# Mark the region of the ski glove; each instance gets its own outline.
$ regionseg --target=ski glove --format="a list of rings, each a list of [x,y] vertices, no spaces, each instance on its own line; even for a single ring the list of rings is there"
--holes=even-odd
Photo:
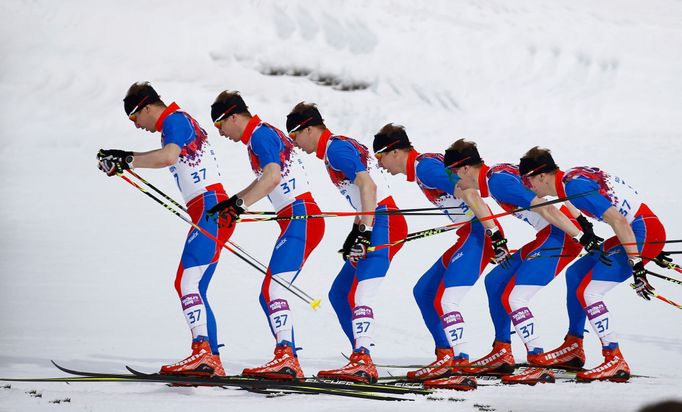
[[[128,156],[132,156],[134,152],[117,149],[100,149],[97,155],[98,160],[105,158],[114,158],[112,157],[123,159]]]
[[[243,200],[238,198],[237,195],[234,195],[227,200],[219,202],[218,204],[206,211],[206,220],[211,219],[218,222],[222,226],[232,227],[241,214],[245,212],[243,205]]]
[[[604,239],[595,234],[593,228],[593,224],[587,220],[585,216],[581,214],[576,219],[580,226],[582,231],[582,235],[577,240],[584,248],[588,254],[598,254],[601,262],[607,266],[611,266],[612,261],[602,249],[602,246]]]
[[[654,296],[653,292],[655,289],[649,283],[646,277],[647,272],[642,261],[641,257],[633,257],[628,260],[628,262],[632,268],[633,274],[634,283],[631,285],[639,296],[647,300],[651,300],[651,297]]]
[[[351,231],[348,235],[344,242],[342,247],[339,251],[342,255],[343,260],[346,261],[350,253],[350,250],[354,243],[356,238],[360,232],[358,223],[354,223]]]
[[[371,244],[371,238],[372,230],[367,230],[363,232],[359,232],[354,241],[351,247],[349,252],[348,259],[352,262],[356,262],[362,259],[366,258],[369,248]]]
[[[98,168],[109,176],[119,175],[125,170],[132,169],[133,156],[133,152],[116,149],[101,149],[97,154]]]
[[[671,257],[669,252],[661,251],[656,257],[654,260],[654,263],[663,268],[669,268],[674,267],[674,265]]]
[[[493,229],[487,229],[486,234],[490,237],[494,251],[494,256],[492,259],[493,263],[500,264],[502,267],[507,268],[511,266],[508,260],[510,256],[509,250],[507,246],[507,240],[497,228]]]
[[[129,152],[124,150],[112,149],[105,150],[101,149],[97,154],[97,167],[109,176],[120,175],[125,170],[133,169],[133,152]]]
[[[591,255],[597,255],[600,261],[607,266],[611,266],[612,261],[605,252],[602,248],[604,239],[592,233],[583,232],[578,241],[583,247],[586,252]]]
[[[576,219],[580,226],[582,231],[586,234],[589,234],[594,235],[593,227],[593,223],[589,222],[585,216],[581,214]]]

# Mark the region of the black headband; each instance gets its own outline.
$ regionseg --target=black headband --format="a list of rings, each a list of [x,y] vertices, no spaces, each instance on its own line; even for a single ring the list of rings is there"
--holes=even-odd
[[[135,93],[134,94],[130,94],[124,98],[124,109],[127,116],[131,116],[150,104],[160,101],[160,97],[150,84],[146,84]]]
[[[211,117],[214,123],[226,118],[233,114],[242,113],[248,111],[248,107],[242,98],[239,94],[233,94],[224,100],[214,102],[211,106]]]
[[[444,163],[446,167],[451,168],[457,168],[465,166],[470,165],[478,164],[483,162],[483,160],[480,156],[476,146],[472,145],[471,147],[465,148],[460,151],[457,151],[453,149],[446,149],[444,157]]]
[[[300,112],[292,112],[287,117],[286,124],[287,132],[290,133],[295,132],[307,127],[324,124],[323,118],[316,107],[312,106]]]
[[[558,167],[554,161],[550,153],[547,153],[535,158],[524,157],[520,159],[519,170],[520,175],[525,177],[530,176],[534,176],[543,173],[551,172],[558,169]]]
[[[395,149],[408,148],[413,147],[404,129],[400,128],[386,134],[378,133],[374,136],[373,145],[373,150],[375,154]]]

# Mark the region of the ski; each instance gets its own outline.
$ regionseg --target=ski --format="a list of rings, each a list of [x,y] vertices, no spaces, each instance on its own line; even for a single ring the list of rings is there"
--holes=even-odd
[[[364,391],[349,391],[300,386],[282,387],[278,385],[272,385],[264,387],[251,387],[247,385],[229,385],[204,382],[193,382],[193,385],[200,386],[231,387],[236,387],[246,390],[250,392],[262,394],[271,397],[292,394],[320,394],[345,397],[374,400],[393,401],[412,401],[413,399]],[[68,383],[76,383],[83,382],[87,383],[100,382],[127,382],[148,383],[157,382],[169,384],[178,384],[183,385],[187,383],[183,382],[176,382],[164,380],[152,379],[147,379],[131,376],[126,378],[101,376],[92,377],[88,376],[74,376],[70,377],[32,378],[0,378],[0,381],[17,382],[47,382],[52,383],[57,382]]]
[[[562,381],[571,382],[576,381],[576,374],[586,369],[575,369],[557,368],[546,366],[537,366],[524,363],[514,365],[515,373],[521,373],[532,368],[538,368],[550,370],[554,373],[554,379]],[[489,381],[494,382],[499,381],[503,376],[511,374],[471,373],[455,373],[452,375],[475,376],[480,381]],[[392,375],[394,376],[380,377],[379,380],[382,384],[400,384],[413,383],[413,381],[409,381],[405,375]],[[629,378],[653,378],[652,376],[631,374]]]
[[[144,382],[147,380],[141,379],[137,379],[128,377],[124,378],[112,376],[100,376],[96,377],[82,376],[72,376],[70,377],[53,377],[9,378],[0,378],[0,381],[13,382],[63,382],[67,383],[74,382]]]
[[[374,384],[356,382],[333,379],[323,379],[315,377],[307,377],[300,380],[287,381],[255,378],[236,376],[228,376],[226,377],[213,377],[209,379],[218,383],[228,380],[233,380],[239,382],[246,382],[257,385],[274,383],[284,385],[308,385],[316,387],[349,390],[368,390],[374,392],[397,394],[413,394],[428,395],[431,391],[425,390],[421,387],[408,385]],[[151,377],[163,379],[169,376],[156,373],[148,374],[126,366],[126,368],[135,376],[144,378]]]
[[[94,378],[113,378],[119,380],[151,381],[182,385],[239,387],[248,390],[275,390],[291,390],[304,391],[308,393],[325,393],[329,391],[336,395],[340,391],[347,393],[357,393],[363,395],[391,394],[396,395],[412,394],[429,395],[431,391],[412,385],[398,385],[368,384],[336,380],[322,380],[312,377],[294,381],[286,381],[259,379],[238,376],[216,377],[201,377],[170,375],[163,375],[156,373],[150,374],[138,371],[130,367],[125,366],[132,374],[113,374],[79,371],[63,367],[53,362],[56,367],[63,372],[73,375]],[[408,398],[397,398],[396,400],[411,400]]]
[[[516,369],[524,370],[528,368],[537,368],[548,369],[553,371],[557,374],[572,375],[575,379],[575,375],[579,372],[589,370],[584,368],[560,368],[549,366],[539,365],[535,365],[527,363],[518,363],[514,365]],[[630,374],[630,378],[656,378],[653,376],[644,375],[636,374]]]
[[[574,379],[577,372],[588,370],[584,368],[565,368],[542,365],[535,365],[524,362],[521,363],[516,363],[513,367],[515,372],[520,372],[530,368],[535,368],[548,369],[553,371],[558,379]],[[374,363],[375,367],[399,369],[418,369],[431,367],[430,365],[420,364],[388,364]],[[507,374],[496,372],[482,372],[478,373],[464,373],[460,372],[455,374],[462,375],[468,375],[475,376],[479,378],[484,377],[489,377],[493,380]],[[382,383],[390,382],[397,379],[406,379],[406,376],[391,376],[387,377],[380,377],[379,380]],[[631,374],[630,378],[654,378],[654,376]],[[470,369],[476,369],[477,365],[469,365],[463,368]],[[347,355],[342,353],[347,360],[351,360]],[[453,369],[462,369],[462,367],[453,367]]]

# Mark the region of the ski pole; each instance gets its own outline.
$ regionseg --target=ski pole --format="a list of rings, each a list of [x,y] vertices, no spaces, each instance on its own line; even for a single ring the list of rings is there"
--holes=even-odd
[[[661,279],[680,285],[682,285],[682,280],[680,280],[672,278],[653,272],[646,270],[646,273]]]
[[[187,209],[182,205],[171,197],[163,192],[151,183],[133,171],[131,170],[126,170],[132,175],[141,181],[146,185],[171,202],[186,213],[188,213]],[[227,243],[238,249],[241,252],[262,268],[262,272],[266,273],[268,267],[258,260],[237,244],[228,239]],[[312,297],[295,285],[291,284],[291,287],[303,295],[312,302],[311,305],[315,310],[321,304],[321,300]]]
[[[637,244],[635,245],[654,244],[661,244],[678,243],[682,243],[682,240],[668,240],[664,241],[660,241],[640,242],[630,242],[623,244],[619,243],[614,246],[625,245],[632,245]],[[561,247],[549,247],[547,248],[542,248],[537,250],[560,250],[563,248]],[[676,254],[682,254],[682,252],[674,251],[676,252],[669,252],[667,253]]]
[[[532,254],[527,257],[527,259],[548,258],[577,258],[592,255],[592,253],[588,252],[583,252],[576,254],[569,254],[543,255],[538,255]],[[608,257],[614,254],[620,253],[618,251],[614,252],[604,253],[603,256]],[[594,252],[597,253],[599,252]]]
[[[393,213],[397,214],[419,212],[440,211],[452,209],[461,209],[461,206],[450,206],[442,208],[436,207],[417,208],[399,209],[393,211],[379,212],[372,211],[368,212],[354,212],[342,211],[338,212],[336,211],[322,212],[322,214],[330,214],[342,216],[359,216],[366,215],[389,214]],[[242,214],[247,215],[276,215],[278,212],[266,211],[247,211]],[[443,213],[434,213],[434,215],[443,215]]]
[[[673,306],[679,308],[677,309],[682,309],[682,305],[679,304],[671,300],[660,295],[655,292],[652,292],[655,297],[660,300]]]
[[[682,309],[682,305],[679,304],[665,297],[660,295],[654,291],[650,291],[651,294],[658,299],[679,309]],[[634,289],[636,289],[636,287],[634,283],[633,283],[629,285]]]
[[[151,183],[133,171],[128,169],[127,172],[128,172],[163,197],[171,202],[186,213],[188,213],[185,207],[168,195],[163,192]],[[266,272],[268,267],[261,262],[236,243],[228,239],[227,243],[236,248],[250,259],[257,264]],[[315,310],[321,304],[321,300],[313,298],[304,291],[291,283],[291,287],[311,301],[311,305]]]
[[[512,211],[495,214],[482,219],[473,218],[472,220],[465,222],[452,223],[447,225],[411,233],[407,235],[405,239],[402,239],[395,242],[376,246],[371,246],[367,248],[368,252],[398,245],[406,242],[431,236],[453,230],[467,224],[470,224],[476,221],[483,221],[495,219],[523,211],[531,210],[532,209],[566,201],[587,195],[596,191],[597,190],[591,190],[586,192],[585,192],[563,198],[560,198],[530,206],[516,209]]]
[[[159,189],[148,181],[133,171],[131,170],[125,170],[149,187],[164,198],[168,200],[180,209],[187,213],[188,212],[185,206],[176,201],[170,196],[166,194]],[[228,239],[227,243],[228,243],[239,250],[254,262],[258,264],[263,270],[267,270],[267,266],[251,255],[245,250],[240,246],[234,242]],[[311,300],[316,300],[305,293],[305,292],[299,289],[298,291]]]
[[[278,216],[263,218],[241,218],[235,221],[241,223],[286,220],[297,220],[308,219],[327,218],[336,217],[357,216],[361,215],[355,212],[340,212],[338,213],[330,212],[325,213],[309,215],[283,216]],[[404,212],[400,209],[395,211],[377,212],[372,212],[371,214],[377,215],[392,215],[415,216],[446,216],[442,213],[418,212]],[[449,213],[449,215],[465,215],[462,213]],[[371,213],[364,213],[365,214],[369,214]]]
[[[267,276],[267,272],[249,260],[226,244],[222,242],[210,233],[199,226],[186,217],[181,214],[171,206],[155,196],[141,186],[131,180],[126,176],[119,174],[121,178],[151,198],[184,221],[192,226],[203,234],[211,239],[224,248],[228,250],[253,267],[262,273]],[[304,297],[299,293],[300,289],[296,287],[294,291],[294,285],[288,286],[276,277],[271,276],[272,280],[274,281],[308,304],[314,309],[317,309],[322,302],[318,299],[309,299]]]
[[[672,262],[666,262],[666,261],[654,258],[655,259],[649,259],[654,261],[660,263],[662,263],[667,266],[668,269],[671,269],[678,273],[682,273],[682,266],[679,265]],[[666,252],[672,255],[676,255],[680,253],[681,252]]]
[[[383,212],[326,212],[316,215],[283,216],[283,217],[276,216],[267,218],[254,218],[238,219],[237,222],[252,222],[261,221],[284,220],[293,220],[317,218],[348,216],[355,216],[371,214],[380,215],[389,214],[428,215],[443,216],[443,212],[429,213],[418,213],[422,211],[456,209],[460,209],[462,206],[452,206],[441,208],[418,208],[408,209],[390,210]],[[187,212],[186,208],[145,179],[133,171],[128,168],[128,172],[163,197],[185,212]],[[243,214],[266,215],[276,215],[276,212],[256,211],[247,211]],[[448,213],[451,215],[464,215],[464,213]],[[229,241],[236,247],[233,242]]]

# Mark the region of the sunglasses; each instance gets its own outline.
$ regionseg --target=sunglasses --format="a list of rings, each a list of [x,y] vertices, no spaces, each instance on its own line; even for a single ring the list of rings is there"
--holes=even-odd
[[[144,107],[142,106],[146,100],[147,100],[148,96],[143,97],[140,102],[128,113],[128,117],[131,121],[136,122],[138,113]]]
[[[534,175],[541,169],[547,166],[543,164],[532,170],[520,176],[523,184],[524,185],[528,188],[532,189],[532,185],[530,181],[530,177]]]
[[[294,140],[296,139],[296,135],[306,128],[305,124],[309,122],[312,118],[313,117],[310,117],[305,120],[292,129],[288,134],[291,139]]]
[[[237,105],[233,104],[224,111],[221,115],[216,118],[214,122],[214,126],[219,129],[222,127],[222,123],[226,120],[231,116],[231,113],[230,113],[233,109],[237,107]]]
[[[401,142],[397,140],[393,142],[382,148],[374,153],[374,157],[378,160],[379,160],[386,154],[392,150],[394,150],[391,148]]]

